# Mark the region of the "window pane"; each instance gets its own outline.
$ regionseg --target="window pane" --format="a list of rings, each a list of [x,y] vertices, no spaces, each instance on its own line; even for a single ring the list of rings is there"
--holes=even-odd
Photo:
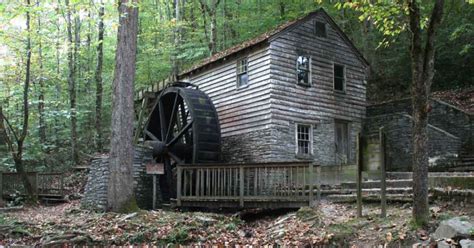
[[[344,67],[339,65],[334,65],[334,76],[337,77],[343,78],[344,76]]]
[[[248,83],[248,74],[246,73],[242,73],[244,74],[239,74],[238,77],[238,86],[240,86],[247,85]]]
[[[297,153],[300,154],[310,154],[310,146],[311,142],[310,137],[310,126],[304,125],[297,125],[297,129],[296,127],[297,133],[297,146],[298,148]]]
[[[340,65],[334,65],[334,89],[340,91],[344,91],[345,89],[345,85],[344,79],[345,81],[344,71],[344,67]]]
[[[309,84],[310,70],[310,58],[305,56],[298,56],[297,61],[297,79],[299,84]]]
[[[315,26],[315,30],[316,36],[321,37],[326,37],[326,27],[325,23],[317,21],[316,20]]]
[[[335,90],[344,91],[344,80],[341,78],[335,78],[334,81],[334,88]]]

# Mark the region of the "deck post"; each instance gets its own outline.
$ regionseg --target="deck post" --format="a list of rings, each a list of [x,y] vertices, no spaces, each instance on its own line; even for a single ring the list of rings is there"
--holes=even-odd
[[[60,185],[61,183],[60,188],[60,194],[63,198],[64,194],[64,173],[62,173],[58,176],[60,176]]]
[[[312,162],[310,163],[309,164],[309,183],[310,181],[309,188],[309,206],[312,206],[313,198],[314,179],[313,175],[314,173],[314,167]]]
[[[243,165],[239,165],[239,181],[240,181],[239,185],[240,191],[239,193],[240,207],[244,207],[244,169]]]
[[[321,201],[321,166],[317,166],[316,171],[317,169],[317,175],[316,173],[317,179],[316,179],[317,181],[317,197],[318,205]]]
[[[36,198],[38,198],[39,192],[39,179],[38,181],[39,177],[38,172],[34,172],[33,177],[34,183],[32,183],[33,188],[34,192],[34,193],[36,196]],[[30,182],[31,184],[31,181]]]
[[[357,217],[362,217],[362,151],[361,146],[362,144],[361,139],[361,135],[362,134],[358,133],[357,138],[356,152],[357,156]]]
[[[182,184],[182,169],[180,165],[177,165],[177,205],[178,207],[181,206],[181,196],[182,188],[181,190]]]
[[[153,174],[153,188],[152,207],[153,211],[156,207],[156,174]]]
[[[386,173],[385,152],[385,143],[384,128],[380,126],[379,132],[380,152],[380,159],[381,179],[381,217],[384,218],[386,217],[386,209],[387,205],[386,198]]]
[[[3,172],[0,171],[0,202],[3,198]]]

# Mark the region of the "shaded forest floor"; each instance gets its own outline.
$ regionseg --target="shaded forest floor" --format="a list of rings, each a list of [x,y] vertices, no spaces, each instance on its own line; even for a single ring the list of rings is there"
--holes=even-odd
[[[224,214],[197,212],[162,211],[143,211],[133,214],[97,213],[80,209],[78,200],[59,205],[30,207],[14,212],[0,213],[0,245],[58,245],[68,243],[96,245],[155,244],[159,245],[174,244],[190,245],[194,244],[247,245],[262,246],[275,244],[293,246],[328,245],[350,245],[363,246],[372,245],[405,246],[417,243],[428,243],[429,233],[434,232],[438,222],[453,216],[474,216],[474,206],[461,206],[455,202],[443,202],[431,207],[432,221],[431,227],[426,230],[418,229],[410,224],[411,208],[409,204],[402,205],[392,204],[388,210],[388,216],[385,220],[378,217],[380,210],[378,205],[366,205],[363,212],[365,217],[357,219],[355,206],[348,204],[336,204],[324,201],[316,208],[303,208],[297,211],[259,213],[255,215],[243,217],[233,214]]]

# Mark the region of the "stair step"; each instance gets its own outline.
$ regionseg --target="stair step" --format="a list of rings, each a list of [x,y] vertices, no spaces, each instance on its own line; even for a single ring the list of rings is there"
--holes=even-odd
[[[387,188],[390,187],[412,187],[413,183],[411,179],[399,179],[395,180],[387,180],[386,182]],[[380,188],[381,186],[381,181],[379,180],[375,180],[371,181],[366,181],[362,182],[362,188]],[[345,183],[341,183],[341,187],[344,189],[354,189],[358,186],[356,182],[347,182]]]
[[[459,172],[455,171],[457,172],[429,172],[428,176],[430,177],[428,178],[439,177],[473,177],[474,173],[469,171],[465,172]],[[388,180],[401,179],[412,179],[412,172],[388,172],[387,174],[387,178]]]
[[[328,194],[327,199],[337,203],[347,203],[356,202],[357,200],[357,195],[355,194],[351,194],[349,195],[329,195]],[[412,202],[413,200],[413,196],[408,194],[388,194],[386,195],[388,203],[389,202]],[[362,198],[364,202],[380,202],[381,198],[381,195],[377,195],[373,194],[375,195],[363,195]]]

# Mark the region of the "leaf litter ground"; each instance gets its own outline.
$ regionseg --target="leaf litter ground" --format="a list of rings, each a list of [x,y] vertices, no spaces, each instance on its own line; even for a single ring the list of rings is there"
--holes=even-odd
[[[203,212],[185,212],[169,210],[143,211],[131,214],[99,213],[80,209],[78,200],[60,205],[29,207],[19,211],[0,214],[0,245],[37,245],[41,246],[71,244],[86,245],[138,245],[142,244],[165,245],[169,244],[196,245],[239,246],[245,245],[260,246],[280,245],[301,247],[319,245],[342,245],[360,247],[368,245],[375,246],[381,245],[396,246],[427,242],[428,233],[435,230],[422,230],[410,225],[411,209],[409,205],[391,205],[388,210],[388,216],[385,220],[378,217],[380,210],[377,205],[364,205],[363,218],[356,218],[355,204],[337,204],[325,201],[313,208],[303,208],[297,211],[288,211],[278,214],[270,212],[260,212],[252,218],[241,218],[237,215]],[[441,220],[452,216],[467,215],[472,217],[472,206],[460,206],[454,202],[444,202],[432,207],[432,227]]]

